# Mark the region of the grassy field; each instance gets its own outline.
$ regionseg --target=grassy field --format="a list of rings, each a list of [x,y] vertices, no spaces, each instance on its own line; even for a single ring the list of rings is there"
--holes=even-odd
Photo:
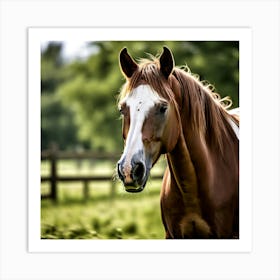
[[[144,191],[137,194],[130,194],[125,192],[120,182],[116,182],[116,192],[114,198],[111,197],[111,181],[107,182],[92,182],[90,185],[89,199],[84,200],[82,183],[58,183],[58,204],[48,200],[42,200],[41,205],[41,238],[48,239],[164,239],[165,236],[160,214],[159,193],[160,193],[161,181],[157,180],[149,180]],[[112,174],[114,166],[112,164],[104,162],[97,162],[93,164],[87,160],[79,163],[72,161],[62,161],[59,165],[59,174],[67,175],[80,174]],[[48,163],[42,161],[41,172],[42,175],[48,175],[49,169]],[[42,193],[46,193],[50,190],[48,183],[42,183],[41,188]],[[153,174],[162,172],[164,164],[160,163],[155,169]]]

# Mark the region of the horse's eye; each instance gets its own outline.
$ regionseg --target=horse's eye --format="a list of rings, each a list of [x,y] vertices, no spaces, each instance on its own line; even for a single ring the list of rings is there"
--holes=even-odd
[[[163,114],[165,113],[167,109],[167,105],[166,104],[162,104],[161,106],[160,104],[159,111],[162,115]]]

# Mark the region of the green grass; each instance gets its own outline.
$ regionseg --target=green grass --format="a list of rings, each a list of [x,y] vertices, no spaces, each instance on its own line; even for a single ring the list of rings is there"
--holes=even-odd
[[[114,197],[111,196],[111,186],[112,182],[92,182],[89,186],[89,198],[85,200],[83,194],[83,183],[58,183],[58,202],[55,203],[49,200],[42,200],[41,205],[41,238],[46,239],[164,239],[165,235],[161,220],[159,199],[160,193],[161,181],[157,180],[149,180],[146,187],[143,192],[135,194],[130,194],[125,192],[119,181],[115,186],[116,189]],[[75,170],[75,162],[68,161],[60,164],[59,170],[60,174],[79,172],[87,173],[85,172],[113,172],[108,163],[102,163],[94,165],[94,170],[91,170],[92,166],[88,163],[83,163],[79,170]],[[49,192],[49,187],[48,183],[42,183],[41,188],[41,192],[45,194]],[[47,163],[42,163],[42,174],[47,175]],[[153,172],[163,172],[160,166]]]
[[[84,201],[82,195],[79,196],[78,187],[75,189],[71,185],[72,190],[66,189],[70,186],[60,186],[59,197],[59,203],[54,203],[48,200],[43,200],[41,206],[41,238],[54,239],[152,239],[160,239],[164,238],[164,233],[160,215],[159,194],[159,186],[160,182],[156,182],[147,186],[143,193],[137,194],[131,194],[125,193],[121,188],[113,199],[105,193],[110,189],[100,184],[94,193],[94,187],[92,187],[93,194],[89,200]]]

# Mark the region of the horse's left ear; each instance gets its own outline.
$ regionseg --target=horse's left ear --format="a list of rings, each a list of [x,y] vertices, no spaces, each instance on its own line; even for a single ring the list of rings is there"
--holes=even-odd
[[[167,47],[163,47],[163,52],[160,57],[160,70],[165,77],[167,79],[171,73],[173,69],[174,65],[174,61],[172,53]]]

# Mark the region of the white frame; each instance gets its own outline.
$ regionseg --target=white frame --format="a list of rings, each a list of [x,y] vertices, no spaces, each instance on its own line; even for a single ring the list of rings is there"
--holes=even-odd
[[[280,228],[279,155],[280,101],[279,97],[280,87],[279,81],[280,71],[279,65],[280,33],[280,4],[278,0],[223,0],[147,1],[143,0],[133,1],[94,1],[63,0],[57,1],[1,0],[0,5],[0,125],[0,238],[0,280],[23,279],[36,280],[65,279],[69,280],[110,279],[130,280],[135,279],[213,279],[217,280],[234,279],[280,279],[279,265],[280,261]],[[248,253],[177,253],[173,254],[133,253],[66,253],[28,253],[28,222],[27,139],[28,124],[27,119],[27,101],[27,27],[48,27],[141,26],[148,27],[180,26],[193,27],[249,27],[252,31],[252,73],[253,149],[252,231],[252,250]]]
[[[29,42],[29,59],[28,63],[29,81],[29,108],[33,108],[29,112],[29,221],[29,252],[35,252],[250,252],[252,243],[252,208],[251,204],[252,198],[251,190],[252,166],[252,118],[251,71],[251,30],[247,28],[170,28],[163,28],[43,28],[30,28],[28,32]],[[41,239],[40,234],[40,142],[40,88],[40,59],[41,43],[47,41],[70,41],[73,40],[82,42],[89,41],[125,41],[129,40],[142,41],[164,40],[175,41],[239,41],[239,50],[240,54],[239,65],[240,74],[239,85],[239,92],[241,117],[240,132],[240,238],[229,240],[111,240],[51,240]]]

